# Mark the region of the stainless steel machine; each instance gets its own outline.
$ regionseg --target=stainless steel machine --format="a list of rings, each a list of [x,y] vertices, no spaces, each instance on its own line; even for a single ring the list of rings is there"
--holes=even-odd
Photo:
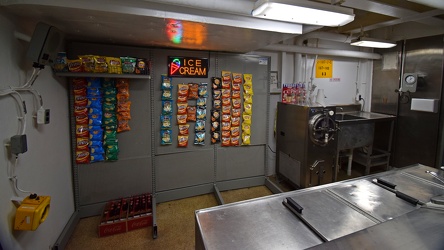
[[[276,170],[278,177],[284,179],[297,188],[304,188],[333,182],[334,158],[336,150],[336,126],[335,119],[336,107],[313,107],[290,104],[278,102],[277,124],[276,128],[277,138],[277,145]]]

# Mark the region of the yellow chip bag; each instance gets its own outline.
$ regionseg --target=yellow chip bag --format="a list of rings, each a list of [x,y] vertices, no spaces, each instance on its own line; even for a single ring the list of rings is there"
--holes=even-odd
[[[254,95],[245,93],[243,97],[244,97],[244,105],[247,104],[252,104],[253,102],[253,96]]]
[[[108,72],[108,66],[106,61],[106,57],[100,56],[94,56],[94,72],[97,73],[104,73]]]
[[[247,114],[251,115],[252,113],[252,104],[250,103],[244,103],[244,113]]]
[[[110,57],[106,57],[106,61],[108,68],[108,73],[118,74],[122,74],[122,71],[121,62],[120,58]]]
[[[242,145],[250,145],[251,143],[251,139],[250,141],[251,136],[250,135],[242,134]]]
[[[243,124],[246,124],[251,125],[251,119],[252,119],[251,115],[243,113]]]
[[[250,135],[251,133],[251,128],[249,124],[243,123],[242,124],[242,134],[245,134]]]

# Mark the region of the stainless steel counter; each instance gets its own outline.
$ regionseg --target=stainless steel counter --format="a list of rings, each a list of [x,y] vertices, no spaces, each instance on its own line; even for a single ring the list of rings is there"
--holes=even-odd
[[[196,249],[290,249],[323,248],[327,246],[338,249],[347,249],[362,248],[356,240],[369,236],[366,242],[370,248],[393,249],[409,248],[408,241],[415,241],[415,249],[425,249],[432,246],[444,246],[444,206],[429,203],[432,198],[444,194],[444,184],[425,171],[437,172],[439,178],[444,178],[443,171],[418,164],[408,167],[350,180],[270,196],[196,211]],[[283,205],[283,201],[292,198],[303,210],[299,214]],[[414,222],[415,229],[410,228],[408,222]],[[426,231],[431,228],[438,230],[439,233]],[[417,241],[423,237],[427,238],[427,242]],[[369,240],[377,235],[378,239]],[[390,232],[386,230],[394,230],[397,232]],[[425,218],[422,222],[421,215]]]

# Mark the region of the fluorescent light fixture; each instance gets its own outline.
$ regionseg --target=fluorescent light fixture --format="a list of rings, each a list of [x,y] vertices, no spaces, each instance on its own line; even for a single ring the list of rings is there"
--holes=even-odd
[[[258,0],[255,4],[252,13],[253,16],[261,18],[290,22],[315,25],[336,27],[334,26],[342,26],[354,20],[353,9],[338,6],[325,4],[303,0]]]
[[[377,39],[366,37],[358,37],[357,39],[353,39],[351,42],[351,45],[358,46],[366,47],[379,48],[390,48],[396,46],[396,43],[392,41],[383,40],[381,39]]]

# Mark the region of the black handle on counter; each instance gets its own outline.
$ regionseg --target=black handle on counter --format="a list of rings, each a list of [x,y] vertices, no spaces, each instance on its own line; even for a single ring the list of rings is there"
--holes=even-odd
[[[297,202],[292,199],[292,198],[289,197],[285,199],[287,199],[287,204],[291,206],[296,212],[301,213],[302,213],[303,207],[298,204]]]
[[[381,179],[382,178],[378,178],[376,179],[378,183],[383,185],[392,189],[395,189],[396,185],[397,184],[394,184],[385,180]]]
[[[419,201],[419,200],[406,194],[399,191],[396,191],[396,197],[400,198],[414,205],[417,205]]]

